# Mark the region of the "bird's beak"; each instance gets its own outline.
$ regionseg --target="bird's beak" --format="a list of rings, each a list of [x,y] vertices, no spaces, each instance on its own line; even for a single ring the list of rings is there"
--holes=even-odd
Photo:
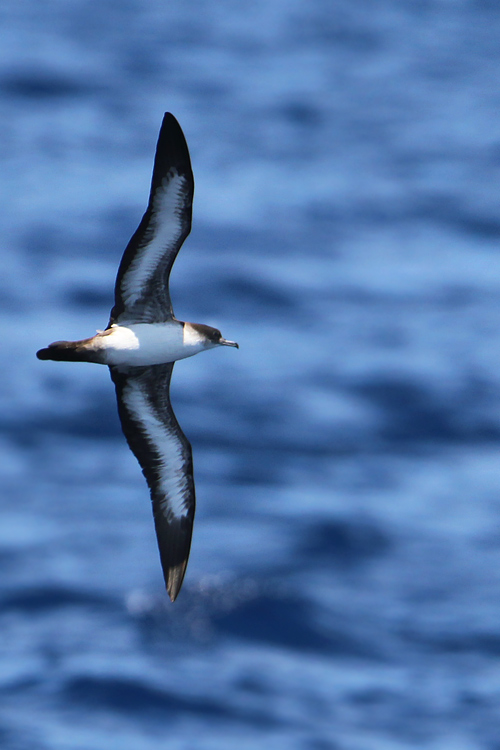
[[[233,347],[238,348],[239,348],[239,346],[236,342],[227,340],[222,338],[221,338],[219,342],[220,345],[224,345]]]

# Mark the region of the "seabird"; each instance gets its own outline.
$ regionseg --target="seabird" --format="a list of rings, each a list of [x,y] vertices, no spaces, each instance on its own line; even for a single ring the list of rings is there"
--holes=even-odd
[[[170,402],[169,388],[174,362],[208,349],[223,345],[238,348],[238,344],[223,338],[219,330],[206,325],[179,321],[175,318],[169,293],[169,275],[178,252],[191,229],[194,182],[187,143],[180,126],[172,114],[165,113],[158,138],[148,205],[138,228],[125,249],[116,278],[114,303],[107,328],[90,338],[78,341],[58,341],[36,352],[40,360],[90,362],[108,365],[116,389],[119,417],[128,445],[138,460],[149,487],[161,562],[167,590],[172,602],[176,599],[183,581],[190,551],[195,505],[195,494],[191,446],[178,424]]]

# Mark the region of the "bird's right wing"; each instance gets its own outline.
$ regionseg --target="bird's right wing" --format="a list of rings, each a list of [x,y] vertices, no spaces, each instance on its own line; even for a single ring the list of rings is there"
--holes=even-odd
[[[129,445],[139,462],[150,489],[160,556],[167,590],[173,602],[177,596],[182,584],[189,556],[195,508],[195,494],[191,446],[181,429],[171,407],[169,389],[173,363],[144,367],[122,368],[115,366],[109,368],[116,389],[118,409],[123,431]]]

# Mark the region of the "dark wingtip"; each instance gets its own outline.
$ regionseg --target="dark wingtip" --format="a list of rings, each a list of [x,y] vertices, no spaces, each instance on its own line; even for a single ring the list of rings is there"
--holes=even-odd
[[[49,358],[48,355],[48,348],[44,348],[39,350],[36,352],[36,357],[40,360],[46,360]]]
[[[159,134],[156,149],[152,181],[152,192],[155,192],[170,169],[174,168],[187,179],[192,194],[194,187],[194,183],[188,147],[181,127],[175,116],[168,112],[164,114]]]
[[[184,562],[169,569],[166,575],[166,589],[172,603],[176,600],[182,586],[187,566],[187,558]]]
[[[178,595],[182,586],[188,562],[191,543],[193,520],[192,515],[171,521],[167,521],[160,513],[155,515],[155,524],[160,555],[166,588],[171,601],[174,602]]]

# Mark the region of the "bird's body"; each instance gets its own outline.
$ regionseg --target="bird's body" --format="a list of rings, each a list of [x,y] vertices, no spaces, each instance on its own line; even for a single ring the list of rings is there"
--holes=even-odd
[[[108,329],[99,332],[91,338],[76,342],[56,342],[39,353],[39,358],[63,361],[85,361],[114,366],[146,366],[169,363],[192,356],[199,352],[217,345],[208,339],[204,330],[210,327],[178,321],[173,319],[162,323],[140,323],[125,325],[112,324]],[[227,346],[234,342],[226,342]]]
[[[173,116],[167,113],[164,117],[158,141],[148,207],[140,224],[125,250],[118,272],[115,288],[115,302],[107,328],[86,340],[56,342],[37,352],[38,358],[46,360],[91,362],[108,365],[116,390],[119,414],[124,434],[142,469],[150,489],[160,555],[168,593],[174,601],[181,587],[189,555],[195,506],[195,499],[191,447],[179,426],[170,404],[169,387],[174,362],[219,345],[238,347],[235,342],[224,340],[217,329],[202,324],[186,323],[174,318],[168,287],[169,274],[178,251],[190,230],[194,184],[188,149],[181,128]]]

